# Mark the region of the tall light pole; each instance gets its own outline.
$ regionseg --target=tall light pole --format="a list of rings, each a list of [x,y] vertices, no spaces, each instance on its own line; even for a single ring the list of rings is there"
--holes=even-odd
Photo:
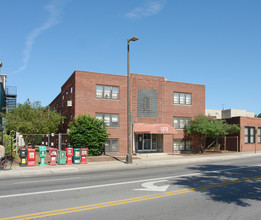
[[[130,78],[129,61],[129,42],[132,41],[136,41],[140,38],[136,37],[133,37],[127,40],[127,153],[128,151],[126,158],[126,163],[128,164],[132,163],[131,142],[131,120],[130,103]]]

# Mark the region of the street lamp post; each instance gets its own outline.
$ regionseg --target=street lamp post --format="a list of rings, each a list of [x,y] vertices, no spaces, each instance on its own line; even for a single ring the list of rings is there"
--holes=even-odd
[[[132,163],[131,142],[131,120],[130,103],[130,78],[129,61],[129,42],[131,41],[135,41],[139,39],[138,37],[133,37],[127,40],[127,153],[128,151],[126,158],[126,163],[128,164]]]

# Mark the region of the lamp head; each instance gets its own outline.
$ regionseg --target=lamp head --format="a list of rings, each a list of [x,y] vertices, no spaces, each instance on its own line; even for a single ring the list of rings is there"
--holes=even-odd
[[[139,40],[139,38],[135,36],[131,38],[127,41],[135,41]]]

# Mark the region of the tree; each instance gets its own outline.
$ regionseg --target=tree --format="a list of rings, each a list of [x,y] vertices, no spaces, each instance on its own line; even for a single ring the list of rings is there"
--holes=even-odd
[[[261,118],[261,113],[257,114],[259,115],[255,115],[256,118]]]
[[[41,106],[40,102],[36,102],[30,103],[29,99],[23,104],[18,104],[18,106],[10,110],[10,112],[3,113],[2,115],[4,119],[4,125],[7,132],[16,131],[22,134],[29,134],[29,135],[24,136],[25,142],[27,145],[30,141],[34,145],[36,138],[37,137],[30,134],[41,134],[53,133],[57,131],[59,126],[61,122],[64,117],[55,111],[51,111],[47,108]]]
[[[98,156],[102,154],[103,148],[107,139],[109,135],[107,132],[107,130],[103,120],[97,119],[88,115],[79,115],[79,116],[69,123],[69,132],[68,134],[70,143],[73,147],[78,148],[89,148],[89,155],[94,156]]]
[[[202,137],[216,139],[216,144],[218,144],[218,139],[223,137],[227,135],[236,133],[240,131],[240,127],[238,125],[234,124],[229,124],[224,120],[219,120],[202,115],[197,115],[194,120],[191,120],[189,125],[186,129],[186,133],[189,135],[190,134],[195,133],[200,135],[201,143],[201,151],[203,151],[202,142]]]

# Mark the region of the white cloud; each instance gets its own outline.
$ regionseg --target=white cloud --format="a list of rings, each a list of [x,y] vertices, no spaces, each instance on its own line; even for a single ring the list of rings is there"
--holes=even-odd
[[[139,7],[135,8],[129,12],[127,14],[126,12],[126,17],[132,19],[137,19],[145,17],[148,17],[159,13],[163,8],[165,4],[165,1],[163,0],[149,0],[145,1],[144,5]]]
[[[60,15],[63,8],[66,2],[67,1],[60,0],[56,0],[54,1],[50,1],[52,2],[44,7],[49,13],[49,16],[45,23],[44,23],[40,26],[36,28],[28,35],[25,45],[23,60],[23,65],[17,70],[13,73],[17,73],[22,71],[27,68],[28,63],[30,59],[33,48],[33,44],[34,44],[37,37],[43,32],[56,25],[60,22]]]

